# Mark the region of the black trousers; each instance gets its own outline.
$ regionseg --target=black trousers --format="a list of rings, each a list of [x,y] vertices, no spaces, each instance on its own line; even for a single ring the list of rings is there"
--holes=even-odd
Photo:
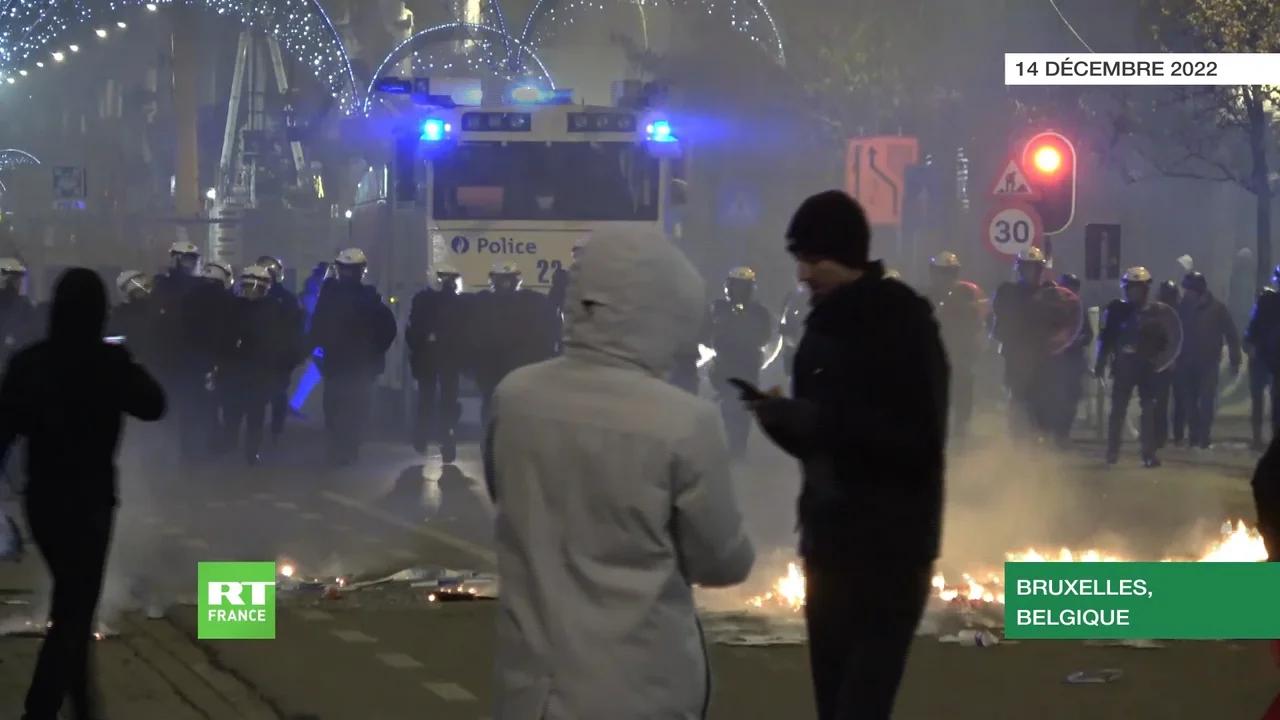
[[[162,385],[173,410],[165,421],[172,441],[172,447],[177,447],[181,460],[192,460],[205,456],[214,445],[216,440],[217,405],[213,396],[205,387],[205,378],[202,373],[178,372],[169,374],[162,379]]]
[[[1107,458],[1112,459],[1117,458],[1121,445],[1123,428],[1131,397],[1136,389],[1139,397],[1140,407],[1140,419],[1139,432],[1141,452],[1144,458],[1154,457],[1156,450],[1155,414],[1154,409],[1158,385],[1158,374],[1150,364],[1131,356],[1122,356],[1116,359],[1113,370],[1111,400],[1107,439]]]
[[[950,391],[951,422],[950,435],[954,437],[963,437],[967,435],[973,411],[975,377],[972,367],[964,366],[952,367]]]
[[[375,378],[354,374],[325,375],[323,404],[329,440],[327,450],[331,462],[350,463],[356,460],[368,426],[371,401]]]
[[[290,409],[288,391],[292,378],[291,374],[287,374],[279,381],[270,398],[270,430],[273,438],[279,438],[283,433],[285,425]]]
[[[459,372],[455,366],[433,363],[419,369],[418,386],[418,401],[413,434],[414,448],[424,453],[431,441],[439,442],[446,462],[450,461],[451,452],[444,452],[455,447],[456,427],[461,414],[461,407],[459,403]]]
[[[1280,392],[1271,372],[1262,361],[1255,356],[1250,356],[1249,365],[1249,377],[1251,400],[1251,422],[1252,436],[1255,443],[1262,443],[1270,440],[1263,437],[1262,430],[1267,391],[1269,387],[1271,410],[1270,422],[1271,438],[1280,434]]]
[[[932,565],[892,566],[882,562],[873,564],[821,565],[806,561],[806,594],[805,615],[808,632],[811,669],[819,720],[889,720],[912,641],[930,591]]]
[[[54,720],[64,699],[69,699],[76,718],[96,718],[96,703],[90,668],[93,621],[100,595],[115,510],[109,506],[89,507],[71,505],[65,497],[53,500],[28,497],[26,505],[28,520],[35,543],[42,553],[53,580],[50,619],[53,624],[42,643],[32,681],[26,697],[24,720]]]
[[[1043,390],[1047,397],[1046,401],[1048,421],[1053,437],[1060,442],[1068,441],[1075,421],[1080,401],[1083,394],[1083,380],[1086,369],[1083,359],[1079,355],[1055,357],[1051,359],[1047,381]]]
[[[733,372],[717,373],[711,380],[716,389],[731,456],[738,458],[745,457],[752,423],[752,418],[741,399],[739,391],[728,383],[728,378],[733,377],[758,385],[759,381],[759,371],[751,372]]]
[[[1173,373],[1172,369],[1168,369],[1157,374],[1155,391],[1156,395],[1153,405],[1154,418],[1153,423],[1155,438],[1155,445],[1157,449],[1165,447],[1168,441],[1170,433],[1170,421],[1169,406],[1172,393]],[[1177,439],[1181,441],[1181,434]]]
[[[229,449],[238,448],[242,424],[244,428],[244,441],[243,450],[247,458],[255,458],[261,450],[268,404],[271,399],[271,392],[259,389],[233,387],[226,393],[224,422],[225,446]]]
[[[1174,390],[1179,396],[1185,413],[1188,430],[1187,439],[1190,445],[1198,447],[1207,447],[1210,443],[1212,425],[1216,408],[1219,372],[1216,364],[1205,367],[1180,367],[1175,371]],[[1175,437],[1178,430],[1175,426]]]

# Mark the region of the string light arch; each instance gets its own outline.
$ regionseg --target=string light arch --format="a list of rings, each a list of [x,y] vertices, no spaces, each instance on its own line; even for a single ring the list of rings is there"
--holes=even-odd
[[[526,21],[519,37],[521,44],[513,50],[517,53],[523,52],[522,48],[541,46],[555,30],[574,23],[574,13],[609,10],[610,6],[633,5],[638,7],[647,47],[647,20],[644,14],[645,7],[656,7],[663,4],[678,9],[690,9],[724,17],[734,29],[748,36],[751,40],[771,53],[778,64],[786,66],[786,55],[782,35],[778,25],[764,0],[537,0]]]
[[[553,77],[535,51],[500,28],[464,22],[451,22],[428,28],[417,33],[392,50],[375,71],[365,97],[365,113],[371,112],[376,95],[373,89],[375,82],[391,68],[410,58],[415,62],[415,70],[421,70],[429,74],[434,71],[451,71],[457,69],[490,74],[508,79],[531,77],[539,77],[551,90],[556,87]],[[449,41],[474,43],[472,53],[444,60],[433,53],[422,54],[431,44]],[[524,61],[526,54],[530,62]]]
[[[14,84],[47,65],[64,62],[69,54],[80,50],[76,45],[60,46],[74,31],[93,26],[99,38],[105,39],[109,33],[124,29],[114,20],[121,12],[143,9],[153,12],[167,6],[195,8],[238,19],[242,24],[267,34],[279,42],[283,52],[307,68],[336,100],[345,114],[359,110],[361,100],[350,61],[340,35],[318,0],[0,0],[0,87]]]
[[[0,149],[0,171],[5,171],[17,167],[36,165],[40,165],[41,161],[35,156],[28,152],[18,149]]]

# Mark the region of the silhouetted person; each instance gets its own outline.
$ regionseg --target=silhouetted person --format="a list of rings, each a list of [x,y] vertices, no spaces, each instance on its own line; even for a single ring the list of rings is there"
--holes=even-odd
[[[65,697],[69,697],[76,718],[96,717],[90,691],[89,652],[93,617],[100,594],[117,497],[114,461],[125,413],[146,421],[158,420],[165,411],[165,396],[156,380],[133,361],[127,349],[102,342],[107,312],[106,291],[92,270],[77,268],[65,272],[56,285],[47,339],[12,356],[0,386],[0,460],[18,436],[27,440],[25,506],[31,532],[53,577],[50,628],[41,649],[25,707],[24,720],[54,720]]]

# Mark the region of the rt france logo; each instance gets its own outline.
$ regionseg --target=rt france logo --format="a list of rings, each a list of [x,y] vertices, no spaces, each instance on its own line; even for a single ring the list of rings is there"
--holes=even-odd
[[[276,627],[276,564],[272,562],[199,562],[198,567],[198,640],[274,639]]]

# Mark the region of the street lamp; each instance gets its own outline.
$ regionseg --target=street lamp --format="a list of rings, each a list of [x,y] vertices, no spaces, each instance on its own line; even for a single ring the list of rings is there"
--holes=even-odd
[[[217,197],[216,188],[210,188],[206,191],[205,196],[209,201],[215,201]]]

